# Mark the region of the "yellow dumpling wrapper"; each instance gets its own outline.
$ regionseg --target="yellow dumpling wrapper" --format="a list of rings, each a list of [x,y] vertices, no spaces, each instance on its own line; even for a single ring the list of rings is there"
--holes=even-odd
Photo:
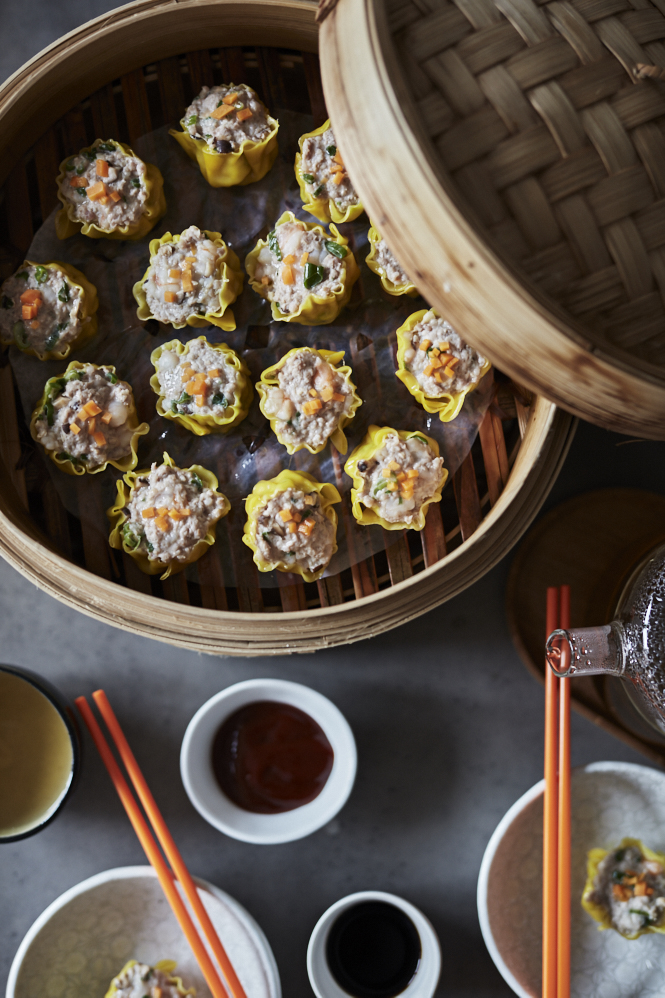
[[[609,910],[589,899],[594,890],[594,884],[600,864],[610,853],[622,848],[637,847],[646,859],[656,861],[665,869],[665,854],[655,852],[644,845],[641,840],[629,837],[624,837],[619,845],[610,850],[595,848],[589,851],[587,858],[587,877],[581,900],[582,907],[591,915],[598,924],[599,931],[614,928]],[[620,934],[626,939],[635,939],[642,935],[649,933],[665,933],[665,916],[661,925],[647,926],[631,936]]]
[[[58,197],[64,207],[57,213],[55,220],[56,235],[61,239],[65,239],[79,232],[91,238],[104,238],[135,241],[144,238],[166,212],[166,204],[163,188],[163,177],[158,167],[150,163],[146,163],[145,186],[149,194],[143,206],[143,212],[138,220],[124,227],[108,230],[103,229],[92,223],[82,222],[75,217],[73,207],[61,194],[60,185],[66,175],[66,164],[72,159],[71,154],[60,165],[60,171],[57,178],[58,190]],[[114,144],[126,155],[133,158],[140,159],[129,146],[115,140],[104,141],[97,139],[91,146],[85,147],[79,152],[96,149],[100,144]]]
[[[242,290],[244,277],[237,254],[227,246],[220,233],[208,230],[202,230],[207,238],[224,249],[218,264],[218,275],[222,283],[219,295],[219,310],[201,315],[197,314],[189,316],[185,322],[169,323],[176,329],[181,329],[186,326],[195,327],[203,327],[213,324],[227,333],[236,329],[234,313],[227,307],[234,302]],[[142,322],[155,318],[150,311],[143,285],[151,271],[154,259],[161,245],[180,242],[181,235],[167,232],[161,238],[152,240],[149,245],[150,263],[142,278],[133,286],[133,295],[138,304],[137,315]]]
[[[407,279],[407,283],[401,284],[396,284],[389,279],[385,269],[377,260],[377,248],[382,239],[381,235],[371,222],[368,232],[368,239],[370,243],[370,252],[365,259],[365,261],[372,272],[379,276],[384,290],[391,295],[396,296],[408,295],[415,298],[419,293],[415,285],[411,281]]]
[[[271,562],[264,561],[259,553],[256,537],[257,524],[262,509],[273,497],[289,488],[297,489],[307,494],[317,492],[320,497],[320,509],[333,525],[335,532],[331,558],[337,550],[336,534],[338,519],[333,504],[341,502],[341,497],[337,489],[331,483],[320,483],[313,476],[306,472],[283,470],[275,478],[258,482],[245,502],[247,520],[244,526],[243,541],[253,552],[253,559],[260,572],[269,572],[274,570],[301,575],[305,582],[314,582],[322,577],[328,565],[324,565],[317,573],[309,573],[302,567],[288,563],[282,560]]]
[[[271,428],[280,443],[285,446],[289,454],[293,454],[299,450],[306,449],[313,454],[320,453],[326,446],[329,439],[341,455],[347,453],[348,445],[343,429],[353,418],[362,401],[355,391],[356,387],[351,380],[352,369],[347,366],[339,366],[345,355],[344,351],[333,351],[305,347],[291,349],[276,363],[262,372],[261,379],[256,385],[260,398],[260,410],[269,419]],[[344,379],[346,383],[352,390],[352,402],[349,410],[342,415],[336,429],[323,444],[315,448],[306,443],[295,444],[281,436],[278,430],[278,420],[267,413],[265,407],[269,388],[278,385],[278,373],[293,354],[306,353],[316,354],[331,365]]]
[[[295,174],[299,187],[304,209],[324,223],[332,222],[339,224],[352,221],[361,215],[364,209],[362,204],[350,205],[345,210],[340,210],[333,199],[313,198],[307,187],[302,172],[302,152],[304,141],[308,138],[324,134],[331,127],[329,118],[322,126],[301,136],[299,140],[299,150],[296,154],[295,161]]]
[[[85,462],[72,460],[64,451],[55,451],[44,448],[49,457],[58,468],[70,475],[81,476],[87,473],[96,474],[103,471],[110,465],[124,472],[135,468],[138,461],[137,452],[139,437],[150,432],[148,423],[139,424],[134,398],[132,393],[132,401],[127,422],[128,427],[134,431],[130,444],[132,452],[120,460],[107,461],[90,469]],[[71,372],[91,367],[98,369],[103,367],[117,377],[115,367],[110,365],[100,365],[71,361],[63,374],[47,380],[42,397],[33,411],[30,423],[30,431],[34,440],[43,446],[36,435],[35,425],[48,400],[52,397],[49,386],[55,387],[54,383],[66,379]]]
[[[181,132],[170,129],[169,134],[175,138],[188,156],[198,163],[201,173],[211,186],[220,187],[243,186],[260,180],[269,172],[278,154],[277,135],[280,123],[270,116],[267,108],[252,89],[253,94],[265,110],[267,120],[271,127],[270,135],[258,142],[245,140],[238,151],[227,153],[221,153],[217,151],[204,140],[194,139],[187,131],[184,117],[180,120]],[[229,87],[233,88],[234,84],[230,82]]]
[[[416,436],[427,442],[435,457],[440,457],[438,442],[420,431],[398,431],[390,427],[379,427],[372,424],[361,444],[355,448],[346,462],[344,468],[345,472],[354,482],[351,490],[352,512],[355,519],[363,525],[379,525],[388,530],[399,530],[410,529],[421,530],[425,527],[427,508],[431,503],[441,501],[443,488],[448,478],[448,471],[444,467],[440,483],[432,497],[424,501],[417,515],[411,523],[390,522],[381,517],[375,510],[364,505],[358,498],[363,488],[363,479],[357,468],[358,462],[370,460],[383,448],[389,435],[396,433],[403,442]]]
[[[209,414],[180,414],[164,407],[165,397],[162,393],[157,372],[151,377],[150,384],[158,398],[156,404],[157,412],[163,417],[178,423],[198,436],[203,436],[213,432],[226,433],[241,422],[246,416],[252,401],[253,393],[249,369],[240,357],[225,343],[219,344],[210,344],[204,335],[195,339],[203,342],[212,349],[219,352],[236,369],[238,383],[232,402],[223,411],[223,415]],[[172,351],[181,356],[188,355],[190,345],[196,340],[190,340],[186,344],[176,339],[164,344],[153,351],[150,360],[156,370],[158,361],[164,351]]]
[[[195,996],[196,992],[195,988],[185,989],[181,978],[173,975],[178,963],[172,960],[162,960],[157,962],[153,965],[153,969],[161,971],[168,976],[168,983],[175,986],[181,998],[186,998],[186,996]],[[118,990],[115,985],[115,979],[136,965],[138,961],[134,959],[127,962],[111,983],[107,992],[104,998],[114,998],[118,994]],[[150,987],[146,988],[148,995],[150,992]]]
[[[150,558],[145,554],[132,548],[124,539],[122,529],[124,524],[128,519],[124,511],[138,478],[150,475],[150,468],[127,473],[116,482],[117,496],[115,504],[107,510],[106,514],[111,524],[109,543],[112,548],[122,550],[133,558],[143,573],[150,575],[161,574],[161,581],[181,572],[186,566],[199,560],[215,542],[216,521],[208,531],[205,537],[196,542],[189,557],[183,561],[173,561],[166,563]],[[197,474],[204,487],[214,491],[218,490],[218,479],[212,472],[199,465],[193,465],[185,469],[177,469]],[[166,451],[163,455],[163,464],[173,467],[177,467]],[[230,509],[229,500],[220,492],[216,492],[225,500],[225,508],[221,516],[226,516]]]
[[[428,413],[438,413],[441,422],[448,422],[454,419],[461,410],[466,396],[476,388],[482,378],[491,369],[491,363],[486,359],[481,369],[478,379],[462,392],[452,393],[445,393],[436,397],[426,396],[415,376],[407,369],[405,359],[405,352],[411,345],[411,334],[416,325],[428,315],[438,317],[438,313],[432,309],[418,311],[409,316],[405,322],[396,332],[398,347],[397,357],[398,365],[396,375]]]
[[[42,360],[65,360],[72,351],[81,347],[97,333],[97,318],[96,313],[99,305],[96,287],[76,268],[70,264],[58,261],[40,264],[27,260],[18,268],[18,273],[26,266],[36,267],[41,266],[47,269],[61,271],[67,275],[70,285],[80,288],[81,294],[80,316],[81,324],[81,330],[74,340],[69,341],[61,350],[51,350],[39,355],[31,346],[22,346],[15,336],[15,344],[26,354],[35,356]]]
[[[266,300],[271,302],[272,319],[308,325],[321,325],[333,322],[350,299],[352,288],[360,274],[354,255],[348,247],[348,239],[341,235],[334,224],[330,225],[332,237],[327,234],[321,225],[300,221],[291,211],[286,211],[280,217],[275,226],[275,230],[284,223],[297,221],[305,229],[318,232],[330,242],[334,242],[348,250],[342,260],[343,265],[340,279],[341,291],[325,297],[317,296],[315,287],[306,297],[297,311],[293,313],[283,313],[276,302],[271,299],[269,289],[255,279],[259,253],[263,247],[268,245],[268,239],[261,239],[246,258],[245,265],[249,278],[250,286]]]

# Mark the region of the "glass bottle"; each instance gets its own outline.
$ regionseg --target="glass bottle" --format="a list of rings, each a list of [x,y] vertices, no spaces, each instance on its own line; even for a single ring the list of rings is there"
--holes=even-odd
[[[660,543],[643,558],[628,578],[621,593],[612,622],[606,626],[554,631],[547,639],[547,662],[558,677],[570,677],[606,674],[617,676],[626,682],[628,696],[641,715],[661,733],[665,733],[665,543]]]

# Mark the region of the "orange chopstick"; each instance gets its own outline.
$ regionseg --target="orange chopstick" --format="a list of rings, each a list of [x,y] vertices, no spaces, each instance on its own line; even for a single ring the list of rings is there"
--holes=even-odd
[[[558,808],[557,789],[558,679],[546,663],[545,730],[545,752],[544,767],[545,785],[543,815],[543,885],[542,998],[556,998],[557,980],[557,815]],[[558,591],[556,587],[548,587],[547,592],[546,626],[547,636],[558,627]]]
[[[78,697],[75,702],[89,731],[147,857],[154,869],[164,892],[198,962],[207,984],[215,998],[228,998],[227,993],[191,918],[178,892],[172,875],[160,851],[121,771],[113,755],[85,697]]]
[[[559,681],[559,782],[558,805],[558,855],[557,874],[558,880],[557,903],[557,998],[570,998],[571,870],[571,785],[570,744],[570,680],[562,677]],[[566,631],[570,626],[570,586],[560,586],[560,603],[559,626]],[[568,655],[568,645],[563,645],[562,655]],[[561,671],[565,671],[568,663],[562,660]]]
[[[199,894],[188,870],[159,810],[104,691],[98,689],[92,696],[103,718],[136,792],[152,826],[154,832],[177,878],[181,884],[188,900],[198,919],[213,952],[221,968],[233,998],[246,998],[246,994],[228,957],[200,898]]]

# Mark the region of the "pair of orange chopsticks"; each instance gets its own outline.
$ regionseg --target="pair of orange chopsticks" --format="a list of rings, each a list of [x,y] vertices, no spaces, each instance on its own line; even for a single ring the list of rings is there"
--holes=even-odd
[[[92,695],[154,831],[154,836],[138,805],[85,698],[80,696],[75,702],[90,733],[148,859],[155,870],[162,888],[199,964],[200,968],[214,998],[246,998],[245,992],[226,953],[201,900],[196,887],[172,838],[107,698],[103,690],[98,690]],[[228,990],[224,985],[175,884],[177,878],[197,918],[226,981]],[[171,866],[167,865],[154,837],[158,840]]]
[[[545,784],[543,830],[543,909],[542,998],[570,998],[570,930],[571,874],[570,721],[570,679],[558,679],[546,662],[545,743]],[[570,586],[564,585],[559,588],[549,587],[547,591],[546,636],[559,628],[566,629],[570,628]]]

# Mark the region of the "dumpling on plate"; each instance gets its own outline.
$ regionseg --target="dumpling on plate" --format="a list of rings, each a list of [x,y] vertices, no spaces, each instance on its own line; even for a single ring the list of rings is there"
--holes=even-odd
[[[153,966],[131,959],[112,981],[104,998],[185,998],[185,996],[195,996],[196,992],[194,988],[185,989],[182,979],[173,975],[177,965],[175,961],[165,960],[159,961]]]
[[[418,295],[417,288],[403,270],[385,241],[372,222],[368,234],[368,238],[371,248],[366,260],[368,267],[380,278],[385,291],[394,296],[408,295],[414,297]]]
[[[582,906],[598,922],[600,930],[612,928],[627,939],[635,939],[646,933],[665,933],[665,855],[649,849],[640,840],[626,837],[616,848],[609,850],[598,848],[589,851],[587,862],[587,878],[582,897]]]
[[[295,161],[295,171],[305,209],[323,222],[333,222],[338,224],[354,220],[362,213],[364,209],[349,177],[328,120],[323,125],[299,138],[299,149]]]

